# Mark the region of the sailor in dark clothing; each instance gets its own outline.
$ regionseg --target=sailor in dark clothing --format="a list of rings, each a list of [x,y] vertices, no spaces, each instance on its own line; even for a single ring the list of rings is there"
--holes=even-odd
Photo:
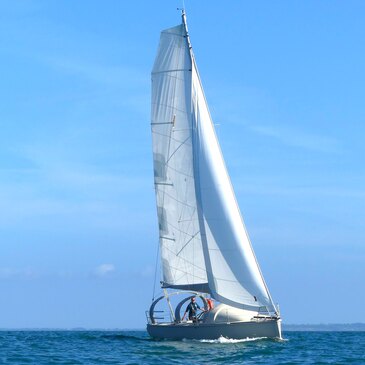
[[[187,312],[188,312],[188,316],[189,320],[191,320],[196,321],[197,317],[197,311],[200,310],[204,311],[204,310],[200,308],[200,307],[196,302],[195,297],[191,297],[191,301],[187,307],[182,319],[183,321]]]

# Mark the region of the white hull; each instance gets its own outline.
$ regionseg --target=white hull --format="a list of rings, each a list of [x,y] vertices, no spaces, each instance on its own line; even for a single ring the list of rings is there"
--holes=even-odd
[[[150,336],[154,338],[161,339],[181,340],[184,339],[217,339],[222,336],[226,338],[239,339],[263,337],[272,338],[281,338],[281,319],[264,319],[266,320],[244,322],[224,323],[171,323],[149,324],[147,326],[147,330]]]

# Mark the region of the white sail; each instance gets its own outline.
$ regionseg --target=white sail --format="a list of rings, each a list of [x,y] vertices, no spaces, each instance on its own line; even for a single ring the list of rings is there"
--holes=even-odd
[[[196,150],[195,170],[197,175],[196,188],[199,203],[203,237],[206,250],[205,254],[209,286],[213,297],[222,302],[233,306],[245,308],[252,307],[266,307],[273,309],[272,302],[260,271],[248,237],[225,165],[205,98],[196,66],[193,61],[192,74],[192,86],[193,116],[196,127],[196,136],[194,140],[194,146]]]
[[[158,53],[152,73],[152,123],[155,181],[164,286],[187,289],[192,288],[211,293],[212,297],[223,303],[239,308],[251,308],[267,307],[271,312],[275,309],[259,268],[246,231],[224,162],[205,98],[192,51],[183,14],[183,25],[162,31]]]
[[[164,286],[170,287],[208,291],[207,279],[198,218],[193,168],[192,129],[191,108],[191,71],[192,63],[186,39],[185,27],[181,25],[162,32],[158,51],[152,73],[152,127],[155,185],[160,237],[161,256]]]

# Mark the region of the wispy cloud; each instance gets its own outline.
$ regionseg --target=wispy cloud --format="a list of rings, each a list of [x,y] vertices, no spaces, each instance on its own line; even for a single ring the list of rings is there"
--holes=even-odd
[[[130,89],[134,85],[148,84],[149,81],[148,74],[144,74],[137,70],[123,65],[118,66],[114,66],[103,64],[94,63],[87,60],[61,56],[51,57],[45,56],[43,59],[49,66],[63,72],[80,76],[88,79],[88,80],[104,84],[121,86],[122,85],[127,85]]]
[[[39,277],[39,273],[34,270],[29,268],[19,269],[12,268],[6,267],[0,267],[0,279],[20,278],[23,279],[31,279]]]
[[[270,126],[249,126],[250,130],[262,135],[275,139],[285,144],[285,145],[299,148],[303,148],[308,150],[327,153],[341,153],[341,148],[340,143],[335,139],[330,137],[317,135],[308,133],[303,131],[296,130],[288,127],[280,126],[275,126],[275,128]]]
[[[104,263],[95,268],[94,273],[96,276],[100,277],[104,277],[108,276],[114,272],[116,270],[114,265],[109,263]]]
[[[148,265],[141,269],[140,274],[142,277],[147,278],[153,277],[155,270],[154,266],[150,265]]]
[[[271,196],[306,197],[321,198],[326,197],[341,198],[356,199],[360,200],[365,199],[365,189],[348,189],[331,186],[323,186],[297,187],[281,186],[269,184],[269,185],[255,183],[247,184],[248,183],[239,179],[237,181],[237,192],[245,194],[254,194]]]

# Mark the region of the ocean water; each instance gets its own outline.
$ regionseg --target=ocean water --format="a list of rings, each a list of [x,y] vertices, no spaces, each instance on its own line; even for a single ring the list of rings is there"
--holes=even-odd
[[[142,331],[3,331],[0,334],[0,364],[111,364],[266,364],[365,364],[365,332],[288,332],[284,333],[285,340],[281,341],[262,338],[258,339],[232,340],[223,338],[216,340],[157,341],[149,338],[148,334]]]

